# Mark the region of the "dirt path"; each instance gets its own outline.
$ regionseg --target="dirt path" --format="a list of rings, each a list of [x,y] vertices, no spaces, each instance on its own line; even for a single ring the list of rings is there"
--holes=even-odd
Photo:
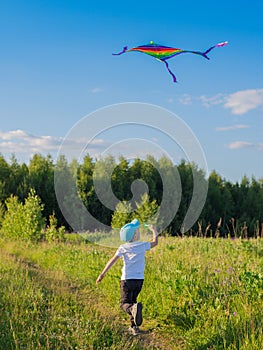
[[[66,293],[73,297],[76,303],[84,309],[87,308],[92,312],[96,314],[96,318],[100,318],[103,324],[108,324],[113,325],[114,329],[124,339],[128,349],[144,349],[151,350],[158,349],[162,350],[183,349],[183,347],[177,347],[155,329],[154,326],[145,321],[140,335],[134,336],[129,334],[125,325],[121,322],[119,313],[115,310],[110,310],[105,307],[105,296],[98,291],[94,294],[94,290],[80,288],[78,285],[74,284],[62,273],[43,269],[38,265],[27,259],[6,252],[2,250],[1,253],[6,259],[10,260],[19,265],[25,270],[26,270],[33,281],[39,285],[47,289],[52,293],[58,295]]]

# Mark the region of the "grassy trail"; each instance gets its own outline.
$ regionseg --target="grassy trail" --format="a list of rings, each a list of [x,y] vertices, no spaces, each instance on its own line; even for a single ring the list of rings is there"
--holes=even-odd
[[[162,238],[158,247],[147,253],[145,277],[145,282],[139,299],[143,302],[144,321],[142,329],[147,332],[136,338],[127,333],[128,319],[119,307],[119,279],[122,265],[120,261],[109,271],[100,285],[96,286],[95,279],[115,250],[89,244],[46,244],[30,245],[20,242],[6,242],[0,239],[0,350],[45,350],[124,349],[228,350],[263,350],[263,240],[243,241],[239,240]]]
[[[0,327],[0,350],[15,349],[19,350],[26,349],[50,349],[54,350],[79,349],[160,349],[166,348],[164,340],[151,336],[147,332],[139,337],[134,337],[128,334],[127,329],[128,324],[118,310],[107,303],[111,299],[96,287],[88,287],[76,280],[67,277],[63,272],[38,265],[35,259],[31,260],[28,255],[26,249],[22,255],[21,250],[9,245],[7,251],[0,249],[0,270],[1,274],[0,281],[1,286],[0,299],[0,310],[1,314]]]

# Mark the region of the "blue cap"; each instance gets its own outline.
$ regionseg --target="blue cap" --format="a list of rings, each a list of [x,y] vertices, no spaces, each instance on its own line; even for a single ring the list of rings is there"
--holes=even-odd
[[[135,232],[139,227],[140,226],[140,222],[136,219],[135,218],[132,222],[128,223],[121,228],[120,233],[120,239],[123,241],[128,242],[132,240]]]

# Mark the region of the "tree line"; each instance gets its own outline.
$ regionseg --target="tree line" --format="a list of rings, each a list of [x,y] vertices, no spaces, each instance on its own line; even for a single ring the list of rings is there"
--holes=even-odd
[[[18,202],[25,203],[32,190],[40,198],[43,218],[48,226],[51,218],[55,219],[58,226],[63,226],[70,232],[72,228],[63,216],[57,200],[54,185],[54,173],[59,172],[70,174],[76,186],[78,195],[90,214],[100,222],[110,226],[116,219],[115,210],[104,205],[100,198],[114,195],[113,204],[117,199],[123,203],[127,202],[135,208],[141,198],[135,198],[133,189],[134,183],[142,192],[147,189],[149,206],[156,207],[161,205],[166,187],[169,206],[178,200],[178,207],[166,231],[171,235],[182,235],[180,229],[192,199],[194,182],[192,181],[194,176],[207,183],[208,190],[205,204],[199,216],[191,229],[183,234],[191,234],[201,236],[240,237],[263,237],[263,179],[248,178],[245,174],[240,182],[233,183],[222,178],[216,171],[212,171],[207,179],[204,172],[196,166],[183,160],[178,164],[173,164],[170,159],[163,157],[157,160],[150,156],[145,159],[136,159],[131,162],[122,156],[117,160],[111,156],[101,159],[94,159],[87,154],[80,163],[75,160],[68,162],[64,156],[60,156],[55,163],[50,155],[46,156],[35,154],[28,164],[18,162],[14,156],[8,161],[0,154],[0,226],[7,211],[7,207],[11,197],[15,197]],[[170,183],[172,188],[176,181],[179,194],[175,191],[169,191]],[[71,201],[72,194],[66,193],[63,201]],[[145,203],[144,208],[145,213],[149,209]],[[96,183],[101,193],[96,190]],[[162,182],[165,173],[165,184]],[[97,229],[96,224],[93,229]]]

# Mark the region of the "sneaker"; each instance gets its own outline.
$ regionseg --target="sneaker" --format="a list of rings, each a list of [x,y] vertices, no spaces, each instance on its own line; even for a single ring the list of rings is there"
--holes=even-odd
[[[134,335],[138,335],[140,332],[140,331],[139,327],[135,326],[132,327],[131,325],[128,330],[130,334]]]
[[[136,326],[140,326],[142,323],[142,303],[140,302],[137,303],[132,306],[131,312],[134,319],[134,322]]]

